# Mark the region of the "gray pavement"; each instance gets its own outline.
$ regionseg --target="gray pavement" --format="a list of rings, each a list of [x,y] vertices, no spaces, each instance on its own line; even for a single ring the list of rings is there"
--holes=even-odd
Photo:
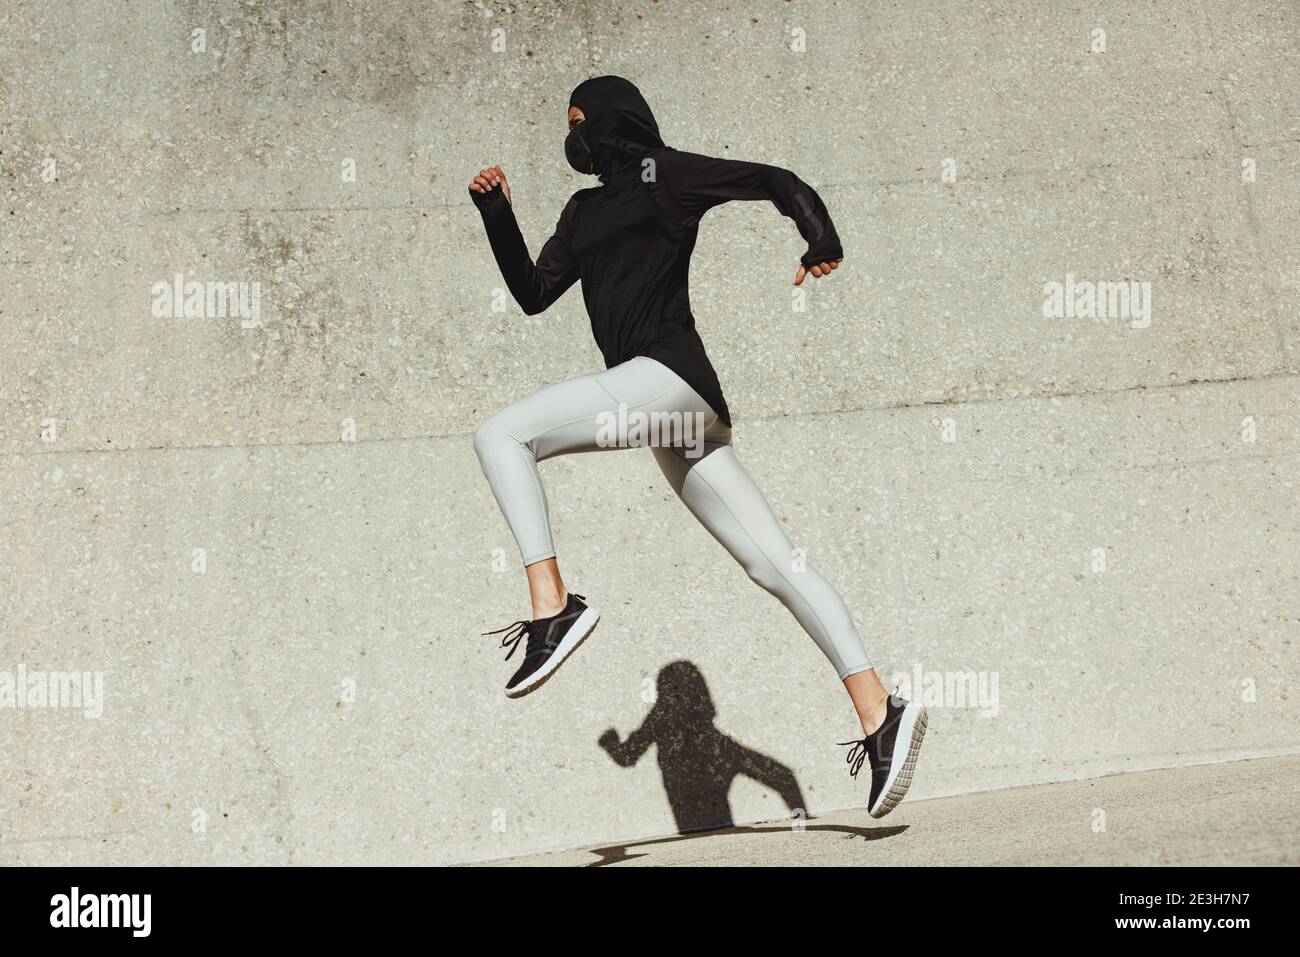
[[[490,862],[496,865],[541,866],[722,866],[1063,865],[1118,866],[1300,865],[1300,755],[1121,774],[1080,781],[1015,788],[905,803],[885,818],[875,821],[861,809],[830,813],[796,826],[781,822],[622,843],[604,843],[576,850]]]

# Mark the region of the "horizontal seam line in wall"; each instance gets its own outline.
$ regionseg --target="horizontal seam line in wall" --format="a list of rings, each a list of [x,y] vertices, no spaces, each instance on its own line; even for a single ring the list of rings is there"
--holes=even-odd
[[[459,201],[449,200],[445,202],[365,206],[350,205],[310,206],[183,206],[178,208],[146,209],[141,211],[145,217],[168,217],[183,213],[295,212],[413,211],[460,208],[466,205]],[[984,183],[1038,177],[1058,180],[1063,183],[1073,183],[1079,173],[1095,173],[1107,170],[1133,169],[1133,165],[1113,160],[1058,167],[1008,167],[977,174],[966,174],[959,177],[957,182]],[[847,182],[824,181],[813,184],[819,190],[841,189],[886,188],[935,185],[935,177],[931,174],[888,179],[860,179]],[[1233,148],[1272,148],[1300,143],[1300,138],[1284,138],[1278,141],[1233,143]],[[1189,155],[1160,156],[1159,161],[1213,162],[1215,158],[1193,153]]]
[[[987,398],[925,400],[872,406],[845,407],[814,412],[741,417],[739,421],[743,424],[870,412],[886,412],[896,410],[1050,400],[1060,398],[1098,398],[1136,392],[1161,392],[1229,384],[1244,384],[1290,379],[1300,380],[1300,373],[1280,371],[1255,376],[1200,380],[1192,382],[1156,386],[1136,385],[1118,389],[1031,393],[1023,395]],[[137,452],[310,447],[323,446],[376,444],[463,437],[469,439],[473,433],[473,428],[463,431],[395,436],[346,442],[339,440],[313,440],[232,444],[135,446],[116,448],[72,448],[37,451],[0,450],[0,457],[21,458],[45,455],[126,453]]]
[[[1225,456],[1177,461],[1165,460],[1141,464],[1116,464],[1102,467],[1082,468],[1077,469],[1059,468],[1054,472],[1032,475],[992,475],[970,474],[962,476],[962,482],[981,483],[1007,483],[1035,479],[1087,479],[1097,475],[1133,472],[1156,471],[1176,472],[1182,470],[1228,463],[1240,464],[1254,462],[1265,463],[1277,460],[1291,460],[1300,453],[1300,448],[1286,448],[1270,454],[1243,455],[1235,457]]]

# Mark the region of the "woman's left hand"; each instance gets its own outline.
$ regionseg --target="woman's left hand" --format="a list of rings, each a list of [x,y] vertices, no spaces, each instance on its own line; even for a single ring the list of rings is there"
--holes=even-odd
[[[806,269],[801,263],[794,281],[795,286],[801,285],[808,273],[815,277],[820,277],[829,275],[842,262],[842,258],[836,260],[813,265],[810,269]]]

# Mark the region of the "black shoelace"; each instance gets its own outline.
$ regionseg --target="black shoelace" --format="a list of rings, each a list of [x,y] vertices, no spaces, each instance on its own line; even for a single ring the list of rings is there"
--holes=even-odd
[[[867,748],[868,738],[864,738],[851,741],[838,743],[841,746],[853,745],[846,759],[846,763],[850,765],[850,776],[855,779],[862,767],[867,756]]]
[[[883,729],[889,718],[888,699],[888,694],[886,699],[886,715],[880,726],[872,734],[861,739],[856,739],[846,742],[836,743],[840,746],[853,746],[846,758],[846,763],[850,765],[850,774],[855,780],[868,755],[867,745],[870,738],[879,733]],[[894,695],[899,691],[896,685]]]
[[[550,619],[538,619],[533,621],[527,620],[517,621],[502,629],[483,633],[481,636],[502,635],[500,647],[510,649],[505,660],[509,660],[516,651],[521,640],[527,635],[530,641],[538,633],[533,631],[532,627],[535,623],[545,621]],[[570,592],[572,597],[585,602],[585,596]],[[562,614],[568,608],[568,600],[566,599],[565,609],[556,614]]]
[[[505,660],[509,660],[515,652],[521,640],[526,635],[532,636],[530,629],[532,622],[527,620],[521,620],[515,622],[503,629],[482,633],[483,636],[503,634],[500,647],[510,649]]]

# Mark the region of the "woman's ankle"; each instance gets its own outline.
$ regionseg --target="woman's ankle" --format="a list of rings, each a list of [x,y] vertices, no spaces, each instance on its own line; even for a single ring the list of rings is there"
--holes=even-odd
[[[857,712],[865,735],[869,736],[877,731],[884,721],[888,713],[887,701],[889,693],[885,692],[873,705],[868,706],[866,710]]]
[[[888,692],[879,680],[874,668],[869,668],[863,671],[856,672],[842,680],[849,694],[865,735],[869,736],[879,728],[887,715],[887,706]]]
[[[553,557],[525,566],[532,605],[533,620],[552,617],[562,611],[566,605],[568,594],[558,568],[557,560]]]
[[[532,601],[532,620],[551,618],[563,611],[567,604],[567,591],[560,596],[550,595],[544,598],[534,597]]]

